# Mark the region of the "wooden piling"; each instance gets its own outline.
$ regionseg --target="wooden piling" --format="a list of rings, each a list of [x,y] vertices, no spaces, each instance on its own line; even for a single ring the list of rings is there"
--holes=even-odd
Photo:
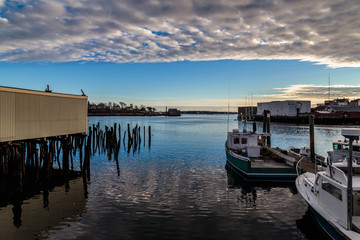
[[[63,160],[62,165],[63,163],[62,169],[65,174],[68,173],[69,169],[69,146],[68,139],[67,137],[63,137],[62,139],[63,149]]]
[[[270,113],[271,115],[270,111],[267,111],[267,122],[266,127],[267,133],[271,134],[269,133],[271,133],[270,128]],[[271,147],[271,136],[268,136],[267,139],[267,146]]]
[[[144,140],[143,138],[144,144],[143,142],[144,146],[145,148],[145,145],[146,133],[146,129],[144,125],[143,130],[143,136]]]
[[[128,134],[128,145],[131,141],[131,135],[130,128],[130,124],[127,124],[128,132],[127,130]]]
[[[309,125],[310,141],[310,158],[312,162],[315,162],[315,152],[314,135],[314,117],[315,116],[311,115],[309,117]]]
[[[265,109],[263,112],[263,127],[262,131],[265,133],[266,132],[267,120],[267,112]],[[262,142],[265,144],[266,137],[263,136],[262,138]]]
[[[149,149],[151,146],[151,126],[148,126],[148,136],[149,134],[148,139],[149,137],[148,144]]]

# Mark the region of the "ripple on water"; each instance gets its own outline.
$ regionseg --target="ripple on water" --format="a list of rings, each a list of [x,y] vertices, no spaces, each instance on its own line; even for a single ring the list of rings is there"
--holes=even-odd
[[[91,181],[86,209],[79,222],[73,222],[64,228],[55,230],[49,235],[50,239],[127,239],[145,239],[150,238],[175,239],[318,239],[322,236],[313,237],[308,231],[312,231],[306,213],[307,208],[300,196],[285,186],[250,186],[243,183],[235,184],[224,168],[226,161],[223,147],[226,136],[227,116],[186,116],[182,118],[142,118],[137,122],[136,118],[107,118],[102,120],[110,123],[119,122],[124,126],[130,121],[145,126],[151,125],[153,134],[151,148],[144,147],[136,154],[127,154],[121,145],[119,157],[120,176],[118,176],[115,162],[102,155],[95,155],[91,160]],[[309,140],[306,128],[285,126],[273,124],[272,129],[274,133],[272,140],[273,145],[285,148],[291,145],[306,144]],[[315,130],[320,135],[337,137],[329,131]],[[229,122],[229,129],[237,128],[237,122]],[[96,124],[99,118],[89,118]],[[329,145],[324,144],[320,149],[325,150]]]

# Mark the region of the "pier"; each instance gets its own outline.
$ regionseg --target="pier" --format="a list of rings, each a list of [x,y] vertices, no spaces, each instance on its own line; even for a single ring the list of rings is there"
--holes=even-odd
[[[151,144],[151,126],[148,126],[148,137],[145,127],[127,125],[122,133],[120,123],[112,126],[100,126],[100,123],[87,127],[87,96],[83,96],[36,91],[14,88],[0,87],[0,203],[6,204],[11,201],[16,201],[41,190],[52,188],[55,183],[69,185],[69,179],[83,175],[85,187],[90,180],[90,157],[96,153],[107,153],[109,160],[115,159],[118,173],[121,174],[118,162],[118,156],[122,144],[127,154],[139,152],[142,144],[145,148],[145,139],[150,150]],[[74,162],[79,164],[80,171],[77,171]]]

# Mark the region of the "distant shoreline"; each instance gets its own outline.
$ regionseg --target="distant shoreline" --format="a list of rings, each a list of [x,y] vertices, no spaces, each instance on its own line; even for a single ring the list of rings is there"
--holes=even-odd
[[[164,116],[167,115],[163,112],[143,113],[145,112],[88,112],[88,116]],[[228,114],[228,112],[207,111],[182,111],[181,114],[207,114],[211,115],[216,114]],[[235,112],[229,112],[229,114],[238,114]]]

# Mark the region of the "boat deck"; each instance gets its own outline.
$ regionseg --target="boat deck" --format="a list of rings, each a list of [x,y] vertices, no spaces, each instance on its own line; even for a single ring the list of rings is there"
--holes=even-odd
[[[360,233],[360,216],[353,216],[352,219],[353,230],[354,230]]]
[[[268,156],[262,156],[259,158],[251,158],[250,157],[251,161],[250,163],[252,168],[294,168],[283,161],[277,161],[273,159]]]

